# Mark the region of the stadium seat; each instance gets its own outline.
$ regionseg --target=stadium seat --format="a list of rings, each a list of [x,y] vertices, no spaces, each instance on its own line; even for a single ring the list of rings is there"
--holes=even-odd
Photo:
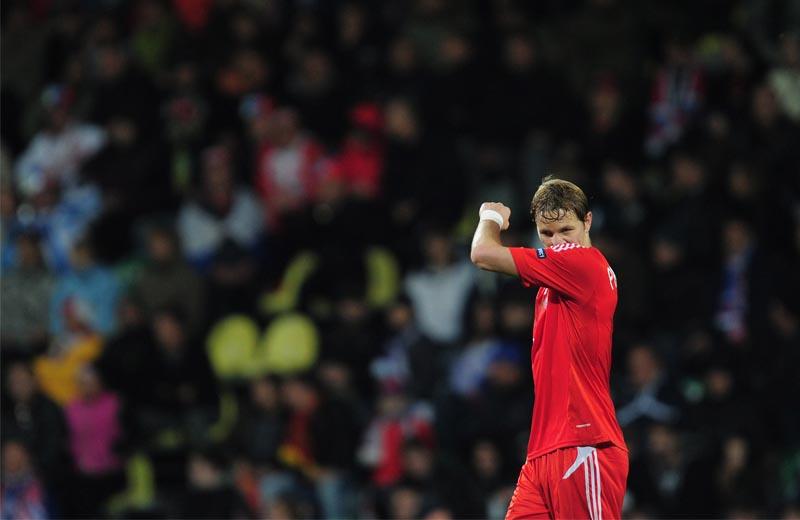
[[[209,428],[209,437],[212,442],[217,443],[225,441],[229,436],[236,424],[239,412],[238,404],[236,397],[232,391],[223,391],[220,400],[219,416],[217,421]]]
[[[319,262],[317,255],[307,250],[298,254],[289,264],[285,270],[278,288],[262,297],[259,305],[262,312],[267,315],[272,315],[293,310],[297,307],[303,285],[316,269]]]
[[[308,317],[298,313],[290,313],[278,317],[269,325],[265,331],[253,362],[251,375],[261,375],[269,373],[285,375],[300,372],[311,367],[317,358],[319,347],[319,336],[316,326]]]
[[[400,271],[397,260],[391,252],[384,248],[374,247],[367,250],[365,261],[367,269],[367,303],[373,308],[383,308],[394,300],[398,293],[400,284]]]
[[[239,315],[233,315],[223,319],[214,326],[208,336],[206,345],[209,359],[217,378],[224,381],[234,380],[244,378],[249,375],[249,367],[255,353],[259,338],[259,331],[255,322],[247,316]]]
[[[110,499],[107,509],[112,516],[116,516],[127,510],[144,510],[152,506],[155,501],[155,479],[151,459],[140,452],[131,456],[127,463],[125,471],[126,472],[127,488],[123,491]]]

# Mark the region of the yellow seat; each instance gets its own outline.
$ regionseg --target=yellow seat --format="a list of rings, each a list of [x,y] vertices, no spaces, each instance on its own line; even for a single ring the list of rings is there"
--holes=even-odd
[[[298,313],[289,313],[276,318],[266,329],[256,352],[251,374],[252,376],[270,373],[283,375],[301,372],[311,367],[317,359],[319,347],[319,336],[316,326],[308,317]]]
[[[374,247],[368,250],[366,254],[367,282],[367,290],[366,299],[369,306],[373,308],[382,308],[393,302],[399,292],[400,280],[400,271],[397,260],[391,252],[384,248]]]
[[[470,242],[475,229],[475,220],[474,211],[470,205],[462,215],[459,221],[454,224],[451,235],[456,243],[468,243]]]
[[[225,441],[231,433],[237,422],[239,410],[237,401],[235,395],[230,391],[224,391],[220,398],[219,419],[209,428],[209,437],[213,442],[218,443]]]
[[[233,315],[223,319],[216,324],[208,335],[206,347],[210,362],[217,377],[222,380],[231,380],[240,379],[249,375],[249,368],[255,353],[259,338],[259,329],[255,322],[247,316],[239,315]]]
[[[111,498],[107,505],[108,512],[114,517],[128,509],[143,510],[153,505],[155,501],[155,481],[153,468],[150,459],[140,452],[130,457],[126,466],[127,489]]]
[[[296,309],[298,304],[302,287],[306,281],[317,268],[319,260],[316,254],[305,250],[294,257],[285,270],[278,288],[261,297],[259,307],[264,314],[271,315]]]

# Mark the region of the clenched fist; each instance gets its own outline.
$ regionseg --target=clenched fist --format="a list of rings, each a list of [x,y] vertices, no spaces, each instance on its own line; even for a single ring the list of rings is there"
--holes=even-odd
[[[484,211],[493,211],[499,214],[503,220],[503,224],[500,226],[502,231],[509,228],[511,210],[502,203],[496,202],[485,202],[480,206],[479,214],[482,221],[485,217]]]

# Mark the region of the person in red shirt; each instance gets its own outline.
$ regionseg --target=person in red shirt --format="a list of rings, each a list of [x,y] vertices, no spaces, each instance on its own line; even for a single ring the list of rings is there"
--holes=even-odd
[[[531,355],[535,394],[531,432],[526,457],[505,519],[536,518],[588,518],[592,520],[620,518],[628,471],[628,451],[616,418],[609,387],[613,317],[617,302],[617,278],[602,253],[592,246],[589,234],[592,222],[587,198],[579,187],[565,180],[546,178],[533,197],[530,213],[544,248],[504,247],[499,234],[509,226],[510,209],[501,203],[487,202],[480,207],[480,220],[472,241],[471,260],[482,269],[517,276],[526,287],[537,286]]]

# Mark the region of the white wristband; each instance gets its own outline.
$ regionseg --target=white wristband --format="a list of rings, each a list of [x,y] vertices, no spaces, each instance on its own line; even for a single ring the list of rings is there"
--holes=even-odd
[[[499,212],[489,209],[480,211],[480,220],[490,220],[496,222],[502,231],[505,222],[503,216]]]

